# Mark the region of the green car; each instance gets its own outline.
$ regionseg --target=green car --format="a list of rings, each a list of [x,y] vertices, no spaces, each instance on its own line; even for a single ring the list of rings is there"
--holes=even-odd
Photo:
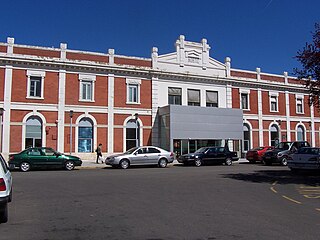
[[[19,153],[15,154],[9,154],[9,165],[10,169],[19,169],[24,172],[26,172],[33,168],[60,168],[58,167],[64,168],[67,170],[73,170],[75,166],[81,166],[82,162],[80,158],[75,156],[67,155],[55,151],[54,149],[46,147],[36,147],[32,148],[29,148]]]

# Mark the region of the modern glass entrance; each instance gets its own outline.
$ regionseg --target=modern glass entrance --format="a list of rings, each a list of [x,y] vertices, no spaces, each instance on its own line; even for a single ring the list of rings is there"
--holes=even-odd
[[[194,152],[198,149],[202,147],[213,146],[222,146],[222,140],[204,140],[178,139],[174,139],[173,142],[173,150],[177,157],[183,154],[193,153]]]

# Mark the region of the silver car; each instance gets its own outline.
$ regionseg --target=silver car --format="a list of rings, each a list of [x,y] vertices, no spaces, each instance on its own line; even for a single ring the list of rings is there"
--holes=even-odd
[[[292,170],[306,169],[311,170],[320,170],[320,148],[314,147],[305,147],[300,149],[296,152],[295,153],[290,155],[288,159],[288,167]]]
[[[127,169],[130,165],[157,165],[162,168],[166,167],[168,163],[172,163],[174,159],[174,154],[158,147],[150,146],[143,146],[139,147],[135,147],[130,149],[122,154],[112,155],[106,158],[105,165],[110,165],[115,167],[118,166],[123,169]]]

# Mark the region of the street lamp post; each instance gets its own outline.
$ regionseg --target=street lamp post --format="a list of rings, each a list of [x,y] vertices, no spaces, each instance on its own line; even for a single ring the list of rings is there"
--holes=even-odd
[[[71,110],[70,110],[69,114],[70,118],[70,156],[72,152],[72,122],[73,112],[75,111]]]
[[[139,145],[138,130],[138,121],[139,115],[140,114],[136,113],[133,115],[135,116],[136,130],[136,147],[140,146]]]
[[[5,111],[4,108],[0,108],[0,152],[2,152],[2,128],[3,126],[2,127],[3,117],[3,112]]]
[[[312,141],[312,123],[310,120],[309,122],[310,136],[310,142],[311,146],[313,146]]]

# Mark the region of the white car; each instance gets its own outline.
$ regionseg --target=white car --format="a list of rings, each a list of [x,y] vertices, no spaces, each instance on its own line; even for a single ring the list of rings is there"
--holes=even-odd
[[[291,170],[295,171],[296,170],[320,170],[320,148],[314,147],[303,147],[305,148],[300,148],[298,151],[293,154],[289,155],[288,162],[288,166]]]
[[[0,153],[0,223],[6,223],[8,220],[8,202],[11,202],[12,198],[12,177],[8,167],[7,163],[4,159]]]
[[[125,169],[133,165],[157,165],[162,168],[166,167],[168,163],[172,163],[174,160],[174,154],[158,147],[150,146],[142,146],[140,147],[135,147],[130,149],[124,153],[114,155],[107,157],[105,163],[107,164],[105,165],[118,166],[123,169]]]

